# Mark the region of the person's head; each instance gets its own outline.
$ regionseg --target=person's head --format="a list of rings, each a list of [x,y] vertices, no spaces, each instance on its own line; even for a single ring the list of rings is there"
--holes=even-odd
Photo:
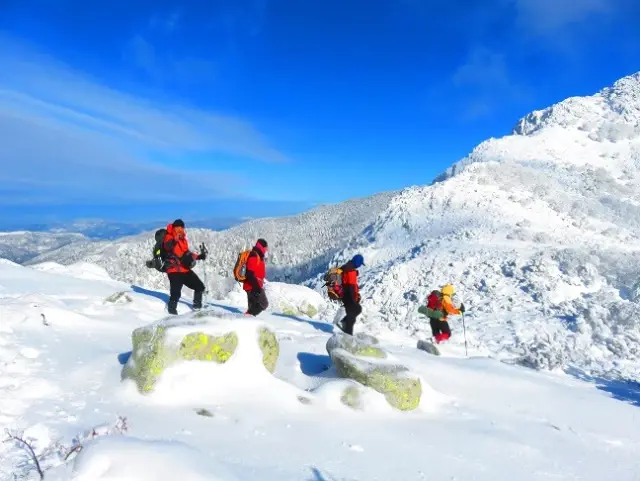
[[[455,294],[455,290],[453,286],[454,285],[448,284],[444,286],[443,286],[441,290],[442,294],[450,297],[454,295]]]
[[[256,244],[256,248],[257,248],[264,254],[267,252],[268,248],[268,244],[266,240],[262,238],[261,238],[257,240]]]
[[[360,268],[360,267],[365,265],[363,256],[360,254],[355,254],[351,260],[352,263],[356,269]]]
[[[176,219],[172,224],[174,232],[177,234],[183,234],[185,231],[185,224],[183,220],[181,219]]]

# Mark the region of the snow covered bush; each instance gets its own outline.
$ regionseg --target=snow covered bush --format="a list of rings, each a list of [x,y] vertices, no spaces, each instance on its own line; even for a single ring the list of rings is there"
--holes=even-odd
[[[522,349],[523,354],[516,358],[515,362],[523,366],[538,370],[554,370],[564,368],[571,359],[571,350],[567,349],[568,343],[564,335],[557,333],[551,335],[547,333],[543,335],[537,333],[532,340],[526,342],[518,346]]]

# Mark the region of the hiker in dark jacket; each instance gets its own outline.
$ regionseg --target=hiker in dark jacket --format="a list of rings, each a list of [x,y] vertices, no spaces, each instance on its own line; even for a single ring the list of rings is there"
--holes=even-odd
[[[180,298],[183,286],[186,286],[194,291],[193,304],[194,309],[202,309],[202,299],[205,289],[204,285],[198,276],[192,269],[197,259],[206,260],[206,252],[199,254],[194,253],[190,251],[188,242],[186,237],[185,224],[181,219],[177,219],[166,227],[167,233],[164,238],[163,245],[164,249],[168,252],[168,260],[169,266],[167,272],[170,284],[170,298],[168,302],[168,312],[173,315],[177,315],[177,305]]]
[[[256,316],[268,308],[269,303],[264,288],[264,281],[266,274],[265,256],[268,249],[267,241],[263,239],[258,239],[249,256],[246,263],[246,278],[243,284],[243,289],[247,292],[248,308],[244,315],[251,315]]]
[[[341,277],[343,293],[342,297],[342,301],[346,314],[337,326],[346,334],[353,335],[353,329],[357,316],[361,314],[362,310],[360,303],[360,297],[358,281],[358,268],[365,265],[363,255],[357,254],[348,262],[341,267],[342,272]]]

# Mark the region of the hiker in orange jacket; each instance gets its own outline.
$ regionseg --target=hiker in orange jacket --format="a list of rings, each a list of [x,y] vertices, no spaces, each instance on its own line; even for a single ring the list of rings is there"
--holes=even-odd
[[[264,282],[266,275],[265,255],[268,249],[268,245],[267,241],[261,238],[256,243],[248,257],[246,263],[246,277],[242,287],[247,292],[248,308],[245,314],[256,316],[268,308],[269,303],[264,288]]]
[[[186,237],[185,224],[181,219],[177,219],[166,227],[167,233],[163,241],[163,246],[168,254],[167,258],[168,264],[167,272],[170,284],[170,297],[168,303],[168,310],[169,314],[177,315],[177,305],[180,298],[183,286],[186,286],[194,291],[193,304],[194,309],[202,309],[202,299],[205,289],[204,285],[196,273],[192,269],[197,259],[206,260],[206,252],[199,254],[194,253],[190,251],[188,242]]]
[[[465,306],[462,302],[459,309],[455,307],[451,298],[455,293],[455,289],[450,283],[442,287],[440,291],[434,291],[427,297],[427,306],[420,306],[418,312],[426,315],[429,319],[433,337],[438,344],[449,339],[451,335],[451,330],[448,321],[448,316],[464,314],[465,310]]]

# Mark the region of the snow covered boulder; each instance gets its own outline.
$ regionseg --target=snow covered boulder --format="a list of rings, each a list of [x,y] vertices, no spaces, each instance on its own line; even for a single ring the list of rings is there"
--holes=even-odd
[[[275,333],[266,325],[259,321],[240,318],[236,316],[218,314],[206,311],[202,311],[198,313],[167,318],[135,330],[132,335],[133,351],[122,371],[122,378],[134,380],[140,393],[148,393],[154,390],[156,383],[165,370],[178,363],[200,361],[224,364],[233,358],[240,345],[251,344],[261,350],[262,367],[273,374],[279,354],[279,346]]]
[[[382,348],[378,346],[379,341],[373,336],[362,333],[358,333],[354,337],[346,334],[336,333],[327,341],[326,348],[329,355],[336,349],[343,349],[354,355],[359,356],[378,358],[386,358],[387,354]]]
[[[404,366],[389,362],[387,353],[379,346],[376,337],[365,335],[350,336],[343,334],[334,334],[327,343],[327,350],[338,374],[342,378],[353,380],[384,395],[388,403],[395,408],[401,410],[412,410],[418,407],[422,393],[422,386],[420,378],[412,373]],[[359,393],[352,389],[344,393],[344,404],[351,405],[359,405]]]
[[[288,284],[277,282],[269,282],[265,284],[265,290],[272,310],[287,315],[297,316],[301,315],[313,318],[320,312],[326,308],[326,302],[321,294],[305,286]]]

